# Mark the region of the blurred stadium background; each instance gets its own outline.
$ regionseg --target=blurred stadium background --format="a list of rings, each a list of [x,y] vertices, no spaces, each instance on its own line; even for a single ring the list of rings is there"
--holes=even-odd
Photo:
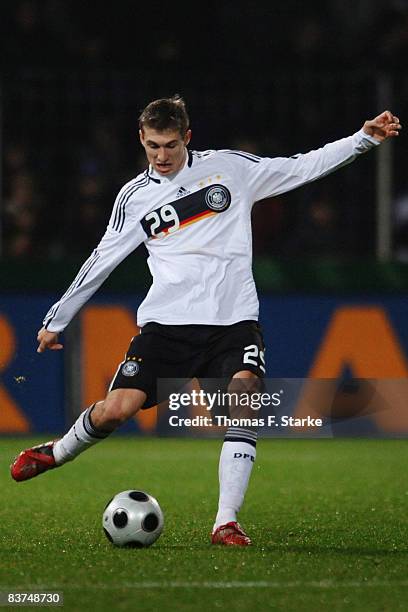
[[[352,6],[340,0],[241,3],[208,1],[197,8],[194,17],[186,3],[173,3],[170,10],[161,3],[81,3],[68,0],[26,0],[1,2],[0,150],[2,159],[0,181],[0,433],[62,432],[80,408],[102,397],[136,327],[135,311],[150,283],[142,246],[122,264],[65,333],[66,351],[37,356],[35,338],[44,313],[65,289],[104,231],[114,198],[121,186],[145,167],[137,132],[137,117],[149,100],[178,92],[185,98],[190,114],[194,149],[237,148],[271,156],[301,153],[357,131],[365,119],[388,107],[406,124],[408,115],[408,2],[403,0],[355,0]],[[259,290],[270,377],[313,377],[408,378],[408,327],[406,309],[408,286],[408,150],[403,132],[400,138],[324,180],[253,207],[254,271]],[[390,419],[371,417],[358,432],[397,436],[408,433],[407,418],[400,411]],[[159,426],[151,410],[129,426],[132,431],[153,434]],[[340,430],[343,434],[357,432],[354,425]]]

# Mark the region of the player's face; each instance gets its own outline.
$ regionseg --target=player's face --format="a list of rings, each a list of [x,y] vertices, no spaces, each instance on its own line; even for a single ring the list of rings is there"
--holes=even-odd
[[[172,174],[180,170],[184,165],[187,153],[186,147],[190,141],[192,131],[188,130],[183,138],[180,133],[176,130],[157,131],[147,127],[139,131],[140,139],[141,143],[145,150],[147,158],[152,167],[161,175],[167,175]]]

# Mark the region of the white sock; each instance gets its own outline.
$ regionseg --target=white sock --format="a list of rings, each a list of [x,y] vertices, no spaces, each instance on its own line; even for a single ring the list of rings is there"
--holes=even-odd
[[[252,469],[256,456],[256,444],[257,434],[253,431],[232,427],[227,430],[221,452],[219,464],[219,482],[220,488],[218,509],[213,530],[220,526],[229,522],[237,520],[237,514],[241,507],[248,485]]]
[[[53,450],[53,454],[57,465],[59,465],[72,460],[78,455],[91,446],[108,436],[110,432],[105,432],[94,428],[90,419],[90,415],[95,405],[82,412],[69,431],[59,440],[54,445]]]

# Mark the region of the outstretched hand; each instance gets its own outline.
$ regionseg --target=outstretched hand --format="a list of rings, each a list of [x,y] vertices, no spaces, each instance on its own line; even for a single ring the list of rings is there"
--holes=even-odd
[[[64,346],[60,343],[58,343],[58,332],[53,332],[46,330],[44,327],[39,330],[37,337],[37,341],[40,343],[37,349],[38,354],[44,352],[46,348],[53,350],[61,350]]]
[[[363,131],[368,135],[373,137],[379,141],[382,142],[388,138],[398,136],[402,127],[400,123],[399,118],[392,114],[390,111],[386,110],[372,120],[367,120],[363,126]]]

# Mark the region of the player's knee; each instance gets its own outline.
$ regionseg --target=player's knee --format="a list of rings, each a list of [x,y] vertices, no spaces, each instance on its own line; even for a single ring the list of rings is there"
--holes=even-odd
[[[236,376],[231,379],[228,389],[231,399],[229,409],[231,419],[232,418],[238,418],[240,419],[247,418],[251,419],[256,417],[253,399],[256,399],[261,391],[262,387],[262,380],[256,376],[252,375],[247,377],[241,376]]]
[[[105,399],[104,401],[97,402],[90,416],[93,426],[97,429],[108,431],[112,431],[121,425],[123,421],[121,419],[117,406],[111,403],[107,403]]]
[[[118,410],[111,406],[105,411],[101,420],[100,424],[100,428],[105,430],[112,431],[117,428],[121,426],[129,417],[125,416],[124,413]]]
[[[130,400],[130,398],[125,395],[119,393],[117,394],[109,394],[104,401],[97,403],[92,413],[92,421],[95,427],[104,430],[112,431],[124,423],[136,413],[139,407],[136,402]]]
[[[110,401],[105,400],[105,404],[104,417],[105,421],[113,426],[118,427],[128,420],[132,415],[132,411],[130,411],[128,406],[124,403],[119,401]]]

